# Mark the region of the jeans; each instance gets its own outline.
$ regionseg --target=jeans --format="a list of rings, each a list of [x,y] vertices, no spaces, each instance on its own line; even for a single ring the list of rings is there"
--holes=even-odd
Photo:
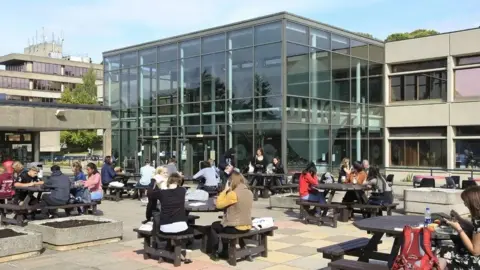
[[[103,197],[103,191],[94,191],[96,192],[91,192],[90,195],[91,196],[91,200],[101,200]]]
[[[320,194],[310,194],[306,195],[301,198],[302,200],[315,201],[319,202],[321,204],[325,204],[326,202],[325,198],[324,198],[323,194],[319,193]]]

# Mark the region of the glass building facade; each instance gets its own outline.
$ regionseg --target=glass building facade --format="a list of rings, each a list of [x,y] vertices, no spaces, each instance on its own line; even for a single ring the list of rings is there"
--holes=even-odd
[[[354,160],[369,159],[372,163],[383,165],[383,74],[384,50],[382,42],[370,39],[286,13],[281,13],[235,24],[104,53],[104,102],[112,108],[112,153],[123,165],[140,164],[146,159],[161,163],[173,156],[177,158],[181,170],[188,175],[198,170],[200,161],[210,158],[218,161],[227,149],[235,147],[239,167],[247,166],[257,148],[262,147],[268,160],[278,156],[290,171],[303,168],[307,162],[313,161],[325,167],[337,167],[345,156]]]

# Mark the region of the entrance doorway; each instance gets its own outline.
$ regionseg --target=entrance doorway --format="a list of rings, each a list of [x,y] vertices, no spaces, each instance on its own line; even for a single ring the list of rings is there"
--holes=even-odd
[[[148,160],[152,163],[152,166],[156,167],[162,165],[166,165],[169,159],[175,156],[175,151],[172,150],[175,145],[173,140],[163,138],[147,137],[143,137],[143,141],[140,141],[141,148],[140,150],[141,154],[139,157],[140,167],[143,166],[145,161]]]
[[[197,138],[187,138],[180,146],[181,153],[180,155],[181,169],[186,176],[192,176],[200,170],[201,166],[201,162],[206,161],[209,159],[213,159],[216,163],[220,154],[223,149],[222,140],[220,140],[220,137],[214,136],[215,137]]]

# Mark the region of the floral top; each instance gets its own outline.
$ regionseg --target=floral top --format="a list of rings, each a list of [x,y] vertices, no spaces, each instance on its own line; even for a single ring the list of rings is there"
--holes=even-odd
[[[480,269],[480,257],[471,255],[464,245],[460,238],[452,241],[448,244],[440,247],[436,250],[437,256],[446,259],[449,267],[448,269],[459,270],[461,269],[472,270]],[[480,233],[480,218],[473,219],[472,217],[473,233],[474,234]]]

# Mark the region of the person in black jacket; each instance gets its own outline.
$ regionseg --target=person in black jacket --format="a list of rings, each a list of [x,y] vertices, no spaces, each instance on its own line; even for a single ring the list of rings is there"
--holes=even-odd
[[[274,175],[275,174],[281,175],[285,174],[284,167],[279,157],[275,157],[272,161],[273,167],[272,171]],[[283,184],[283,176],[275,176],[278,181],[281,184],[279,185]]]
[[[155,211],[157,210],[157,204],[160,200],[160,209],[161,207],[159,218],[160,232],[167,234],[182,234],[191,233],[187,223],[187,217],[185,209],[186,188],[182,187],[183,177],[176,173],[172,173],[167,181],[168,189],[160,189],[150,190],[147,195],[149,200],[147,205],[146,214],[147,221],[151,220]]]
[[[50,194],[44,194],[41,199],[41,203],[45,206],[57,206],[66,205],[70,199],[70,195],[71,183],[69,177],[63,174],[60,169],[59,165],[53,165],[51,168],[51,175],[49,179],[44,183],[44,187],[52,189]],[[52,217],[54,215],[54,211],[49,211],[49,217]]]

